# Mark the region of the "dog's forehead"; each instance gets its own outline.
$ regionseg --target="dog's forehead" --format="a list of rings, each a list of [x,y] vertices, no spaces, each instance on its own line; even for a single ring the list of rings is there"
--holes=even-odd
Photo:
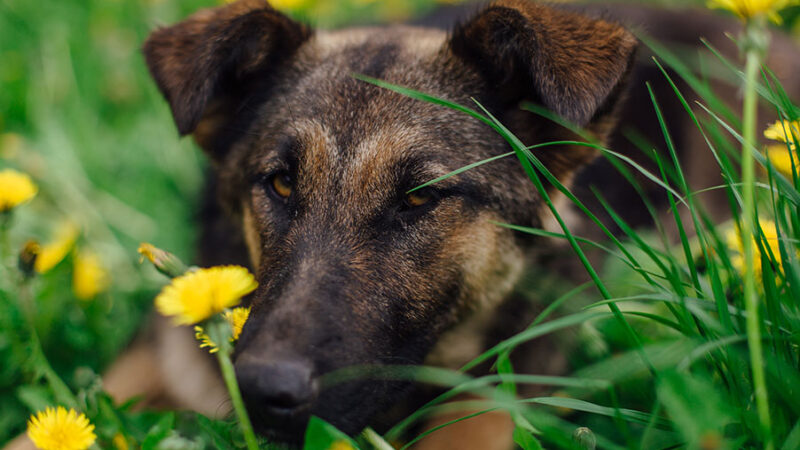
[[[447,72],[447,57],[444,49],[446,34],[437,30],[398,26],[386,28],[368,28],[339,31],[321,31],[301,49],[290,69],[290,75],[283,77],[275,95],[267,102],[252,134],[261,138],[258,147],[271,153],[287,136],[297,144],[296,152],[300,163],[322,167],[342,173],[368,166],[373,174],[377,169],[393,170],[398,163],[424,159],[426,172],[430,174],[445,173],[463,157],[465,161],[480,155],[469,151],[472,146],[478,152],[489,150],[484,146],[476,145],[474,137],[485,131],[485,126],[461,113],[433,104],[413,99],[355,78],[353,74],[362,74],[461,103],[468,103],[475,87],[461,79],[454,81],[457,75]],[[456,155],[450,154],[446,159],[453,164],[437,164],[437,160],[445,159],[443,149],[454,146],[464,149]],[[275,156],[262,153],[261,157],[270,158]]]
[[[367,28],[318,33],[298,54],[294,66],[296,78],[289,80],[290,90],[289,101],[296,114],[326,122],[325,126],[332,129],[349,129],[396,121],[413,124],[420,115],[448,117],[448,112],[438,108],[428,108],[419,102],[373,86],[353,76],[364,75],[457,101],[461,101],[461,84],[449,81],[443,72],[443,51],[446,35],[441,31],[410,27],[396,26],[387,28]]]
[[[380,52],[389,49],[400,54],[393,55],[408,62],[418,59],[423,59],[441,51],[447,36],[445,32],[437,29],[398,25],[394,26],[354,28],[332,31],[323,30],[317,31],[313,38],[304,48],[304,52],[316,53],[317,57],[328,60],[342,58],[350,58],[356,63],[380,55],[370,54],[370,50]]]

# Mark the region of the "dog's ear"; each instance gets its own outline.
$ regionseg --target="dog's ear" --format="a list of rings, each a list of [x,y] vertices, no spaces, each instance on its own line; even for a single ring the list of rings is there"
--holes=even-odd
[[[264,0],[239,0],[225,6],[199,11],[180,23],[154,31],[145,42],[143,49],[147,65],[160,90],[170,105],[179,133],[184,135],[194,132],[212,105],[218,104],[220,100],[231,102],[227,97],[235,95],[248,80],[268,73],[275,66],[288,59],[311,35],[310,29],[291,20],[275,10]]]
[[[455,28],[449,42],[451,51],[458,57],[477,68],[507,101],[531,100],[540,103],[562,117],[581,126],[586,126],[601,112],[612,109],[630,68],[638,41],[619,25],[523,0],[501,0],[491,4],[471,20]]]

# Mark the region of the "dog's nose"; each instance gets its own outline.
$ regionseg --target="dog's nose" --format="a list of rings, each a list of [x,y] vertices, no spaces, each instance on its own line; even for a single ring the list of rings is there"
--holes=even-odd
[[[274,360],[263,362],[247,362],[236,366],[237,379],[244,397],[249,404],[263,408],[267,408],[276,413],[291,414],[302,408],[309,406],[316,396],[317,392],[317,384],[312,376],[312,368],[310,364],[300,360],[288,359],[284,360]]]

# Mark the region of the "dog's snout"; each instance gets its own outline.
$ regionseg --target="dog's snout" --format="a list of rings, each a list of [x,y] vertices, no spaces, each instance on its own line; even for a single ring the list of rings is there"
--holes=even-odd
[[[317,392],[316,382],[313,377],[311,364],[300,360],[291,359],[273,360],[262,362],[250,362],[242,364],[237,367],[237,378],[244,396],[252,403],[261,407],[270,409],[276,412],[283,412],[290,414],[311,404],[316,396]]]

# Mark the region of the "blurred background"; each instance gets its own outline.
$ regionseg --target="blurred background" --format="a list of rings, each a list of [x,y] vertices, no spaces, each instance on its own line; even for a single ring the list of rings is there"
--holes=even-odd
[[[139,47],[154,27],[175,22],[199,8],[220,4],[212,0],[0,0],[0,169],[10,167],[29,173],[41,189],[35,200],[16,212],[10,240],[16,247],[33,238],[54,254],[46,277],[39,277],[35,296],[36,322],[45,351],[55,369],[71,384],[79,384],[87,372],[100,373],[131,340],[151,308],[152,298],[164,280],[148,265],[139,265],[136,249],[141,241],[172,251],[186,261],[192,261],[197,233],[196,219],[207,161],[189,139],[179,139],[166,105],[148,75]],[[0,286],[0,445],[23,431],[29,413],[52,403],[46,387],[25,383],[33,369],[20,313],[12,300],[11,286]],[[413,20],[458,0],[275,0],[271,4],[302,20],[320,27]],[[800,7],[784,11],[783,29],[800,37]],[[693,5],[703,7],[705,3],[691,0],[658,1],[665,7]]]

